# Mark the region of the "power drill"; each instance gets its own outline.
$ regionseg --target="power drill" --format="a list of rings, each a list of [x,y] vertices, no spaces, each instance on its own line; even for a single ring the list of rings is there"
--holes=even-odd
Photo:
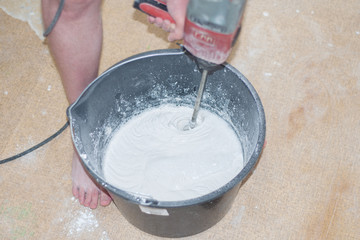
[[[244,10],[246,4],[246,0],[190,0],[187,7],[184,32],[184,48],[194,56],[200,69],[202,69],[202,76],[200,84],[192,118],[189,127],[194,129],[197,117],[209,70],[214,72],[218,66],[226,61],[235,42],[240,32],[240,27]],[[149,15],[166,19],[173,23],[174,21],[167,11],[166,1],[162,0],[135,0],[134,7]]]

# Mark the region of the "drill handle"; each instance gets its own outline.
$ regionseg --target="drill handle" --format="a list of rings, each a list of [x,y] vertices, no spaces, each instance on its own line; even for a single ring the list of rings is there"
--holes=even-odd
[[[169,20],[171,23],[175,23],[175,22],[168,12],[167,9],[166,2],[162,0],[135,0],[133,6],[135,8],[139,10],[148,15],[155,17],[159,17],[165,20]]]

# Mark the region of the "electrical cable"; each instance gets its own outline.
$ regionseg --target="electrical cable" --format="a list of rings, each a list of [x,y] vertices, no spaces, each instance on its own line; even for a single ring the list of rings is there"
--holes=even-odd
[[[43,141],[27,150],[25,150],[25,151],[8,158],[1,160],[0,159],[0,164],[4,164],[4,163],[12,161],[21,157],[32,152],[33,151],[41,147],[52,140],[59,135],[68,127],[69,123],[69,121],[68,120],[65,124],[65,125],[52,135]]]
[[[0,164],[3,164],[12,161],[32,152],[37,149],[41,147],[52,140],[59,135],[66,129],[69,124],[69,121],[67,121],[64,126],[52,135],[43,141],[36,145],[23,152],[20,153],[8,158],[1,160],[0,159]],[[51,23],[48,28],[44,31],[43,36],[46,37],[50,34],[58,20],[62,11],[64,6],[65,0],[61,0],[59,4],[59,6],[55,15]]]
[[[44,31],[43,36],[46,37],[50,34],[58,20],[62,11],[64,6],[65,0],[61,0],[59,4],[59,6],[55,15],[51,23],[48,28]]]

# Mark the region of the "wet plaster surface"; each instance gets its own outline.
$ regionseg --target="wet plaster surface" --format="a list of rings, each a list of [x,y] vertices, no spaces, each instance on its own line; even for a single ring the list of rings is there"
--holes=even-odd
[[[255,171],[241,188],[230,211],[221,222],[208,230],[186,239],[360,239],[360,11],[360,2],[355,0],[345,1],[303,1],[277,0],[269,2],[250,0],[247,6],[241,35],[228,61],[247,77],[257,90],[264,105],[267,123],[266,145]],[[68,128],[62,135],[38,150],[18,160],[0,166],[0,239],[158,239],[139,230],[126,221],[113,204],[93,210],[80,206],[71,193],[71,167],[72,145]],[[53,133],[65,123],[67,103],[60,79],[47,47],[39,37],[39,1],[22,1],[29,5],[19,6],[17,2],[0,0],[0,27],[0,159],[5,158],[29,148]],[[144,51],[178,47],[166,41],[166,34],[146,23],[146,17],[132,9],[132,1],[107,0],[103,5],[104,43],[100,72],[127,57]]]

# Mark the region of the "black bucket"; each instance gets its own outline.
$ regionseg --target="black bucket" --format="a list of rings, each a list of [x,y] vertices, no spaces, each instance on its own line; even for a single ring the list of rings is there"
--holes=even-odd
[[[96,181],[106,188],[109,192],[119,210],[128,221],[140,229],[151,234],[164,237],[180,237],[192,235],[208,229],[222,219],[230,208],[236,196],[242,182],[255,166],[261,153],[265,138],[265,117],[263,107],[258,95],[253,87],[243,75],[227,63],[220,69],[209,75],[202,104],[203,107],[217,113],[231,124],[239,138],[243,148],[244,167],[240,173],[224,186],[208,194],[197,198],[181,201],[161,201],[121,190],[109,184],[105,180],[102,169],[102,162],[106,148],[113,131],[132,116],[148,108],[168,103],[193,107],[201,75],[193,58],[181,49],[152,51],[134,56],[118,63],[103,73],[88,86],[77,100],[68,109],[68,116],[70,120],[71,132],[74,144],[86,168]]]

